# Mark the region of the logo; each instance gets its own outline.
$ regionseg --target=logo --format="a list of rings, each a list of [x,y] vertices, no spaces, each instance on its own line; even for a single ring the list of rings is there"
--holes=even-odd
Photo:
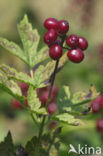
[[[86,145],[82,147],[79,143],[77,149],[71,144],[70,143],[69,148],[68,154],[70,155],[70,153],[74,153],[82,155],[92,155],[90,154],[95,155],[96,154],[97,155],[101,155],[102,153],[101,147],[95,147],[97,148],[86,146],[88,145]]]

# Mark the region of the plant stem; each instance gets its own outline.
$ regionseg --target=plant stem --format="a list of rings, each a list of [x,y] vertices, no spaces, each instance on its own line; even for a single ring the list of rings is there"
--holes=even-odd
[[[48,99],[46,105],[46,110],[48,108],[48,104],[49,104],[52,91],[52,90],[54,83],[57,71],[59,62],[59,58],[56,62],[53,74],[51,80],[50,89],[49,90]],[[45,120],[46,120],[46,116],[43,116],[43,117],[39,131],[38,142],[37,147],[35,153],[36,156],[39,156],[39,152],[41,141],[44,128]],[[65,37],[65,35],[61,37],[61,47],[62,47],[65,40],[66,35]]]
[[[39,131],[38,143],[35,154],[37,156],[39,156],[39,152],[41,141],[42,136],[44,128],[44,124],[45,122],[46,116],[43,116],[43,117]],[[55,66],[54,72],[52,78],[50,87],[49,91],[48,98],[46,105],[46,109],[47,108],[50,100],[52,90],[55,78],[58,66],[59,62],[59,60],[57,60]]]

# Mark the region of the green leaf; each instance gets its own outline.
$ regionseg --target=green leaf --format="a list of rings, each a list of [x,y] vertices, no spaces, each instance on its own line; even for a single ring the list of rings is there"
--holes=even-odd
[[[29,141],[28,141],[25,147],[25,151],[30,155],[28,156],[34,156],[35,152],[35,150],[37,143],[37,139],[39,139],[35,136]]]
[[[54,119],[60,122],[62,122],[73,126],[77,126],[83,123],[82,122],[80,119],[74,117],[74,116],[67,113],[63,113],[58,115],[57,115],[53,118],[56,118]]]
[[[70,95],[71,95],[69,86],[64,86],[63,88],[67,98],[70,99]]]
[[[44,47],[40,49],[40,51],[35,54],[35,57],[33,57],[33,68],[34,66],[35,65],[42,62],[47,59],[49,58],[49,51],[47,46],[44,46]]]
[[[16,44],[12,42],[7,40],[7,39],[0,37],[0,45],[14,55],[18,57],[23,61],[27,63],[27,61],[25,55],[25,54],[20,47]]]
[[[6,74],[1,72],[0,73],[0,87],[11,95],[18,99],[18,98],[22,100],[24,99],[22,95],[21,89],[20,88],[17,84],[17,83],[12,80],[9,80]]]
[[[93,85],[91,85],[88,93],[86,92],[77,92],[73,94],[72,101],[73,104],[78,104],[81,103],[79,104],[85,103],[94,99],[99,95],[99,91],[98,93]]]
[[[28,99],[28,105],[30,106],[31,110],[38,114],[47,114],[45,108],[39,108],[41,107],[41,103],[38,97],[37,96],[36,90],[34,90],[34,88],[30,86],[28,92],[27,101]]]
[[[0,145],[0,156],[13,156],[14,150],[13,142],[12,139],[11,134],[9,131],[7,135],[5,138],[4,142],[1,142]]]
[[[63,86],[60,90],[57,102],[58,104],[59,112],[61,112],[70,111],[71,109],[72,101],[71,103],[70,96],[71,93],[70,92],[69,86]]]
[[[49,62],[44,66],[45,65],[41,65],[36,69],[35,74],[35,84],[36,82],[39,87],[38,88],[40,87],[41,88],[47,85],[49,80],[50,80],[50,78],[52,75],[55,68],[56,61],[53,60]],[[58,67],[58,71],[64,66],[67,60],[67,58],[65,54],[64,54],[60,60]]]
[[[4,64],[0,66],[0,70],[4,72],[7,76],[10,80],[11,79],[23,82],[29,85],[31,85],[35,87],[36,87],[35,81],[28,75],[22,72],[17,72],[16,69],[10,67]]]
[[[40,37],[37,30],[32,28],[32,26],[29,22],[27,16],[28,15],[25,15],[23,20],[19,23],[21,24],[18,24],[18,29],[23,45],[25,53],[27,60],[28,63],[31,68],[35,67],[33,66],[48,58],[49,55],[48,54],[47,47],[42,48],[38,53],[37,50],[40,39]]]

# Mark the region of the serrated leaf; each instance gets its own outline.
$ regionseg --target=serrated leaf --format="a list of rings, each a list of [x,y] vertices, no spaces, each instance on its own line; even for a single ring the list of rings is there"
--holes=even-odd
[[[36,53],[34,58],[33,59],[33,66],[40,63],[49,58],[49,51],[47,46],[46,46],[42,48],[41,48],[39,52]]]
[[[50,82],[55,68],[56,61],[52,61],[48,63],[45,67],[44,71],[45,75],[43,76],[44,80],[44,81],[48,81],[49,80]],[[67,55],[65,54],[60,58],[57,71],[58,72],[63,68],[67,61]]]
[[[0,156],[13,156],[14,148],[12,139],[11,134],[9,131],[6,137],[5,136],[4,142],[1,142],[0,145]]]
[[[12,80],[9,80],[6,74],[5,74],[1,72],[0,73],[0,87],[14,97],[22,100],[24,99],[22,95],[21,89],[20,88],[17,84],[17,83]]]
[[[58,115],[57,116],[56,114],[55,119],[61,122],[67,123],[67,124],[71,125],[76,126],[82,123],[80,119],[74,117],[74,116],[67,113],[63,113]]]
[[[25,147],[25,151],[30,155],[28,156],[34,156],[35,152],[35,150],[37,143],[37,139],[39,139],[35,136],[29,141],[28,141]]]
[[[23,20],[19,23],[21,24],[18,24],[18,29],[23,45],[25,53],[27,60],[28,63],[31,68],[35,67],[33,66],[48,58],[49,55],[48,54],[47,47],[42,48],[39,52],[37,50],[40,39],[39,33],[38,33],[37,29],[33,29],[31,24],[30,24],[28,20],[27,15],[25,15]]]
[[[34,90],[34,88],[30,86],[28,92],[27,101],[28,99],[28,105],[30,106],[31,110],[37,113],[38,114],[47,114],[46,111],[46,109],[44,108],[39,108],[41,107],[41,103],[38,97],[37,96],[36,90]]]
[[[18,57],[23,61],[26,63],[27,63],[26,56],[25,58],[25,53],[23,51],[18,45],[11,41],[8,41],[7,39],[0,37],[0,45],[14,55]]]
[[[86,92],[78,92],[74,93],[72,99],[72,103],[76,104],[77,102],[77,104],[80,103],[91,100],[95,99],[99,94],[99,91],[98,93],[93,85],[92,86],[91,84],[90,89],[88,93]]]
[[[57,102],[58,104],[58,106],[59,112],[70,111],[71,109],[71,107],[69,107],[73,104],[72,103],[70,99],[70,91],[68,86],[63,86],[60,90]]]
[[[49,83],[48,82],[52,76],[53,72],[55,68],[56,60],[55,62],[54,60],[49,62],[44,66],[45,65],[41,65],[36,69],[35,74],[35,82],[37,82],[39,87],[40,87],[40,88],[45,86]],[[67,58],[65,54],[64,54],[60,60],[59,63],[57,72],[63,67],[67,60]]]
[[[22,72],[17,72],[16,69],[10,67],[4,64],[0,66],[0,70],[4,72],[7,76],[10,80],[11,79],[23,82],[29,85],[31,85],[35,87],[36,87],[35,81],[28,75]]]

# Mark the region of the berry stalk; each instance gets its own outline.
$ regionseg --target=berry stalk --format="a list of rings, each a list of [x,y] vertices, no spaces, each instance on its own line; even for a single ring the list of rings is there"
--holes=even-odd
[[[59,59],[57,59],[56,62],[55,67],[51,81],[50,87],[49,91],[48,98],[46,105],[46,110],[48,108],[48,104],[49,104],[52,91],[52,90],[54,83],[57,71],[59,62]],[[44,128],[46,117],[47,116],[43,116],[43,117],[39,131],[38,142],[38,143],[35,154],[37,156],[39,156],[39,151],[41,143],[42,136]],[[64,34],[61,38],[61,42],[60,46],[62,47],[65,40],[65,36]]]

